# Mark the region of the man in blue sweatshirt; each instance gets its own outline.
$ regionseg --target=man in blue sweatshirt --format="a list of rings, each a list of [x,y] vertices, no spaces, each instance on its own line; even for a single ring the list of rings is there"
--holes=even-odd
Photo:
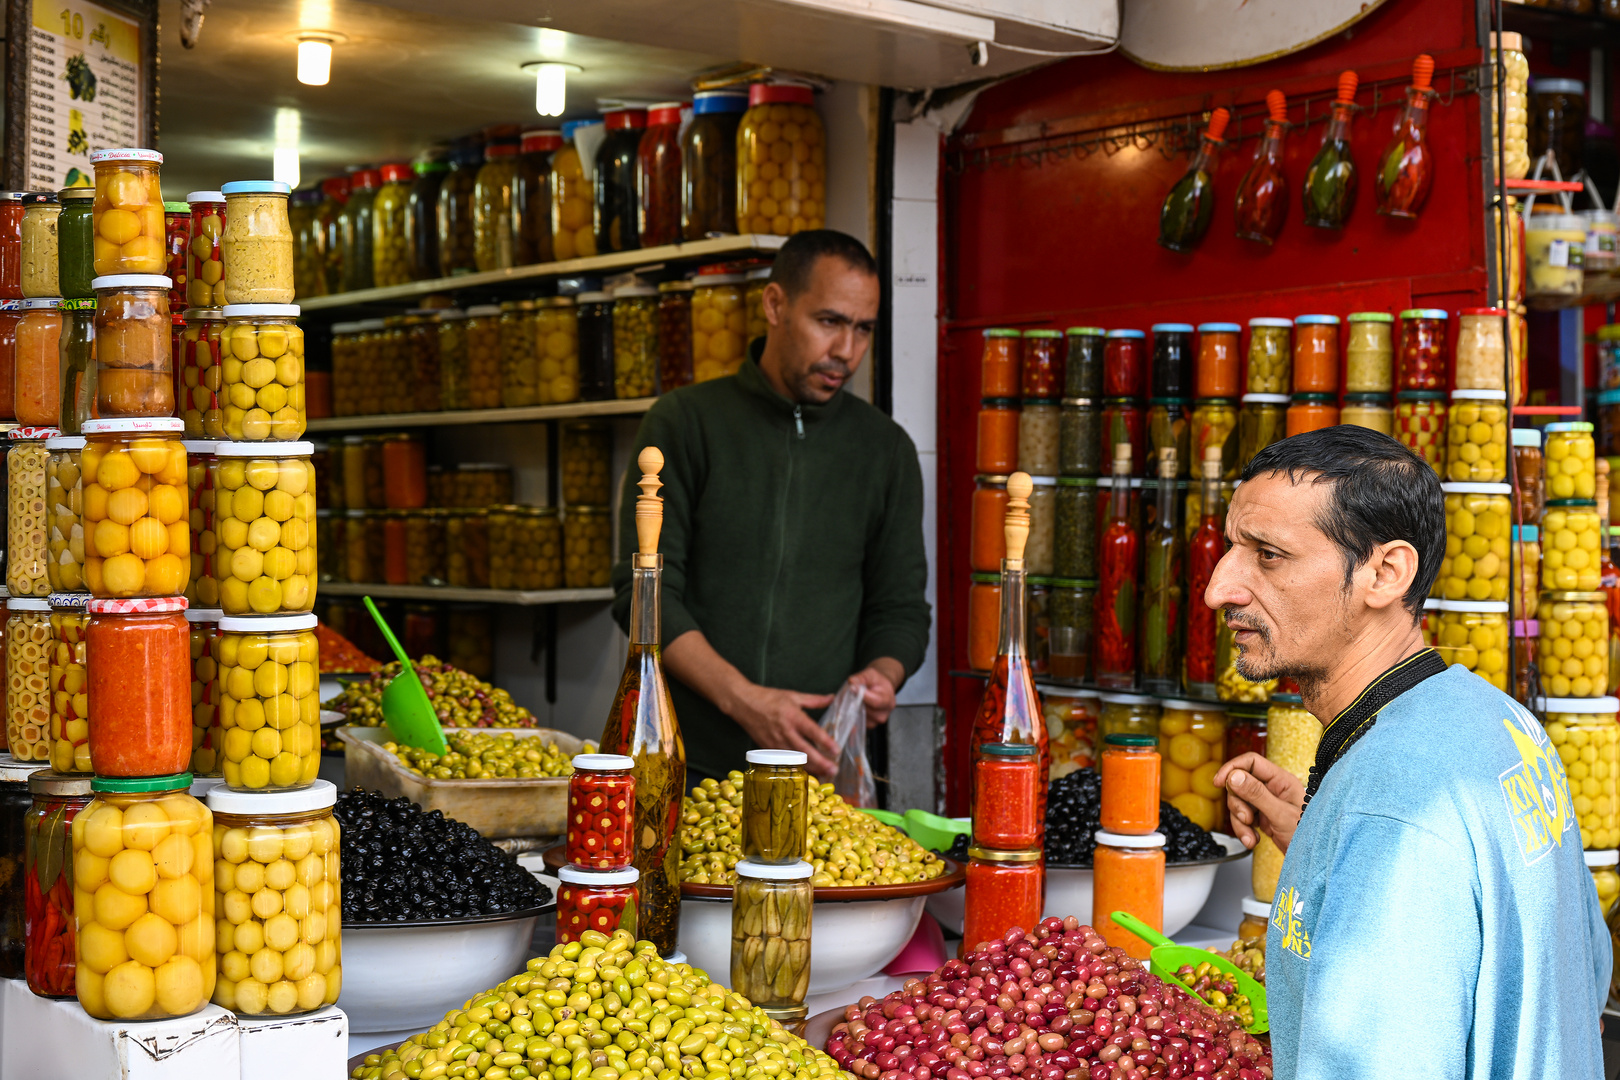
[[[1239,672],[1256,681],[1291,674],[1325,731],[1306,785],[1255,753],[1226,762],[1215,781],[1227,789],[1234,831],[1251,848],[1262,830],[1286,852],[1267,933],[1267,987],[1275,1076],[1280,1080],[1354,1080],[1377,1077],[1597,1080],[1602,1076],[1600,1017],[1610,976],[1612,950],[1583,853],[1564,765],[1539,721],[1526,709],[1460,665],[1449,667],[1422,639],[1419,616],[1446,549],[1443,498],[1434,470],[1393,439],[1361,427],[1338,426],[1284,439],[1255,456],[1232,500],[1226,531],[1230,545],[1204,596],[1235,631]]]

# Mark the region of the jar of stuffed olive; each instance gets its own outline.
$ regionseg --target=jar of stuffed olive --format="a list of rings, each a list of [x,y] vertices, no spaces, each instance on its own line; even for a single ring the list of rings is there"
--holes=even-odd
[[[1248,394],[1287,395],[1290,391],[1290,372],[1292,355],[1291,336],[1293,325],[1291,320],[1280,318],[1254,318],[1249,321],[1250,333],[1247,385]]]
[[[1404,390],[1397,393],[1394,417],[1394,437],[1431,465],[1439,475],[1445,476],[1447,411],[1442,393],[1422,390]]]
[[[611,425],[605,421],[575,421],[563,424],[560,436],[560,470],[563,501],[568,506],[605,506],[612,502],[611,479],[613,436]]]
[[[488,521],[488,586],[495,589],[522,590],[556,589],[563,586],[563,538],[562,525],[555,507],[498,506],[490,509]]]
[[[344,566],[343,579],[351,583],[361,584],[379,581],[381,576],[381,563],[372,559],[372,551],[368,536],[371,520],[375,517],[380,528],[378,512],[361,509],[350,509],[345,511],[344,548]],[[380,547],[381,536],[377,537]]]
[[[450,512],[446,523],[447,579],[449,586],[463,588],[491,588],[490,513],[487,509],[463,509]]]
[[[1239,458],[1238,403],[1230,399],[1206,398],[1197,401],[1193,409],[1190,424],[1191,431],[1189,451],[1193,462],[1204,462],[1208,448],[1218,448],[1221,452],[1222,469],[1221,478],[1226,481],[1237,480],[1241,470]]]
[[[415,586],[442,585],[447,583],[447,524],[449,511],[441,509],[418,509],[405,512],[407,584]]]
[[[439,348],[438,311],[434,309],[413,309],[407,315],[405,323],[407,367],[406,374],[413,389],[413,410],[421,412],[435,412],[443,409]]]
[[[475,265],[479,271],[506,269],[514,265],[514,226],[513,189],[516,179],[519,144],[509,141],[497,141],[486,145],[484,162],[476,175],[472,204]]]
[[[382,389],[382,411],[390,414],[411,413],[415,407],[415,389],[412,380],[412,365],[407,342],[406,315],[396,315],[384,319],[384,328],[380,338],[381,369],[387,382]]]
[[[1096,577],[1097,501],[1098,486],[1096,477],[1058,477],[1055,493],[1053,573],[1060,578],[1090,579]]]
[[[614,382],[614,397],[622,399],[652,396],[656,390],[659,361],[658,294],[655,288],[637,285],[620,288],[614,292],[612,323]]]
[[[470,408],[468,397],[468,371],[467,312],[454,308],[438,310],[437,315],[437,338],[440,406],[445,410],[462,410]]]
[[[564,523],[564,585],[569,588],[603,587],[609,585],[612,562],[612,510],[605,506],[581,506],[569,505]]]
[[[394,163],[381,166],[380,175],[381,185],[374,196],[372,215],[372,284],[377,287],[401,285],[412,280],[412,250],[407,229],[409,194],[414,177],[410,165]]]
[[[1286,430],[1286,413],[1289,401],[1285,394],[1252,393],[1242,396],[1238,419],[1238,470],[1244,468],[1260,450],[1283,438]]]

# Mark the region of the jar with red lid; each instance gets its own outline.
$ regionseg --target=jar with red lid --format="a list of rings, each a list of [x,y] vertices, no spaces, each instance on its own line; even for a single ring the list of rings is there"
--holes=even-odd
[[[166,265],[164,273],[171,279],[170,307],[175,311],[183,311],[187,305],[188,285],[189,279],[187,270],[190,238],[190,205],[184,201],[164,202]]]
[[[1009,500],[1006,475],[981,475],[976,477],[970,515],[970,566],[975,572],[997,573],[1005,554],[1005,538],[1004,534],[1005,514]]]
[[[595,931],[610,936],[618,929],[628,930],[633,936],[637,934],[639,922],[639,871],[633,867],[611,870],[593,870],[566,864],[558,870],[559,884],[557,891],[556,934],[558,943],[577,942],[586,931]]]
[[[1394,438],[1425,459],[1443,478],[1445,468],[1447,407],[1444,394],[1438,391],[1399,391],[1396,396],[1394,427]]]
[[[993,328],[984,331],[984,345],[981,361],[981,397],[986,398],[1010,398],[1018,396],[1021,384],[1020,379],[1021,332],[1015,329]]]
[[[1447,381],[1446,356],[1448,313],[1441,309],[1414,309],[1403,310],[1400,314],[1401,334],[1396,364],[1396,385],[1398,391],[1445,391]]]
[[[1110,917],[1114,911],[1125,911],[1151,928],[1163,932],[1165,836],[1157,832],[1141,835],[1127,835],[1099,829],[1093,863],[1093,896],[1092,925],[1109,945],[1124,948],[1128,954],[1138,959],[1148,959],[1152,946],[1134,933],[1120,926]]]
[[[826,199],[826,142],[822,120],[814,107],[814,92],[808,84],[783,82],[750,84],[748,106],[737,128],[737,227],[740,232],[785,235],[824,227]]]
[[[516,234],[513,262],[520,266],[553,261],[550,177],[552,154],[562,146],[561,131],[554,129],[534,129],[523,131],[512,194],[513,213],[516,220]],[[418,272],[416,276],[422,278],[437,276],[436,227],[428,231],[434,246],[428,264],[433,266],[431,272]],[[437,220],[431,213],[428,220]]]
[[[978,420],[976,471],[985,474],[1009,474],[1017,468],[1019,416],[1018,400],[1012,399],[990,398],[982,402]]]
[[[1132,448],[1132,475],[1140,477],[1146,474],[1148,460],[1145,411],[1140,403],[1128,398],[1111,398],[1104,402],[1101,422],[1104,457],[1109,456],[1109,448],[1128,442]]]
[[[1339,410],[1334,394],[1316,393],[1294,394],[1286,416],[1286,437],[1337,425],[1339,421]]]
[[[186,305],[170,305],[198,308],[223,307],[226,302],[224,293],[222,239],[227,216],[225,195],[219,191],[193,191],[186,196],[190,217],[186,277]]]
[[[190,643],[183,596],[94,600],[89,603],[90,621],[86,636],[91,760],[99,777],[148,777],[183,773],[189,766],[192,748]]]
[[[1056,399],[1060,397],[1064,383],[1063,357],[1061,349],[1061,334],[1057,330],[1037,329],[1023,332],[1020,380],[1023,398]]]
[[[1240,347],[1241,329],[1237,323],[1210,322],[1198,325],[1198,349],[1195,367],[1196,398],[1237,398],[1240,392],[1241,351]]]
[[[19,191],[0,191],[0,300],[20,300],[24,298],[21,286],[22,241],[22,225],[25,212],[24,201],[28,193]],[[95,218],[98,224],[101,217],[99,199]]]
[[[634,762],[630,757],[611,754],[579,754],[572,759],[573,770],[568,783],[568,812],[565,842],[565,857],[570,864],[589,869],[619,869],[630,865],[634,851],[635,778],[633,774]]]
[[[680,140],[683,102],[667,102],[650,106],[646,126],[638,145],[635,169],[635,186],[639,199],[638,222],[641,246],[646,247],[673,244],[681,239],[682,150]]]
[[[645,108],[621,106],[604,110],[603,117],[605,135],[596,153],[594,176],[594,225],[597,254],[638,249],[641,245],[638,230],[638,202],[636,186],[636,166],[640,142],[649,117]]]
[[[1145,333],[1139,330],[1118,329],[1108,331],[1105,339],[1103,367],[1103,391],[1106,396],[1138,399],[1145,396],[1146,371],[1145,348]]]
[[[70,998],[74,996],[76,966],[73,855],[70,839],[71,824],[92,798],[91,777],[58,775],[48,772],[35,772],[27,778],[32,804],[24,818],[24,920],[25,938],[24,971],[29,989],[42,998]]]
[[[1335,394],[1339,387],[1339,319],[1336,315],[1301,315],[1295,320],[1292,368],[1292,381],[1295,394],[1318,393]]]
[[[974,846],[970,849],[966,877],[962,938],[958,956],[966,956],[984,942],[1000,939],[1012,928],[1033,929],[1042,918],[1045,894],[1045,874],[1044,857],[1041,851],[1001,851]]]
[[[1101,824],[1110,831],[1132,835],[1152,833],[1158,828],[1161,784],[1161,760],[1155,735],[1122,733],[1104,735],[1101,762]]]
[[[974,573],[971,578],[968,600],[968,663],[970,668],[977,671],[988,671],[993,667],[998,653],[1000,627],[1001,587],[999,573]]]
[[[973,766],[975,775],[976,814],[973,820],[973,842],[979,846],[1005,850],[1027,849],[1040,846],[1044,823],[1037,818],[1039,787],[1042,781],[1036,745],[1029,743],[988,743],[978,747]]]

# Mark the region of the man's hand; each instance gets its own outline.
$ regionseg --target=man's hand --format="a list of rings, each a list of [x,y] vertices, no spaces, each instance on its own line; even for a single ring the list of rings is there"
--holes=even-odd
[[[1304,804],[1304,788],[1296,777],[1259,754],[1248,752],[1225,763],[1214,777],[1214,785],[1225,788],[1233,831],[1248,849],[1254,848],[1258,840],[1257,829],[1271,837],[1281,851],[1286,852],[1297,826]]]
[[[870,666],[850,676],[849,682],[860,684],[864,689],[863,703],[865,708],[867,728],[871,729],[887,721],[896,705],[896,685],[891,675],[878,666],[883,661],[877,661]]]
[[[809,769],[822,777],[836,774],[839,747],[804,710],[811,708],[823,708],[831,702],[833,696],[806,694],[747,683],[738,689],[729,714],[761,748],[798,750],[807,753]]]

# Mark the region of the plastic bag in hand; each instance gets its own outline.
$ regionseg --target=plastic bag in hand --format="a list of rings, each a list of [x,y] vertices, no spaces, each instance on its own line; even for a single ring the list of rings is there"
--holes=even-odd
[[[821,718],[820,725],[840,748],[837,773],[834,782],[836,793],[853,807],[873,807],[877,805],[875,784],[866,751],[866,715],[864,705],[864,685],[846,680]]]

